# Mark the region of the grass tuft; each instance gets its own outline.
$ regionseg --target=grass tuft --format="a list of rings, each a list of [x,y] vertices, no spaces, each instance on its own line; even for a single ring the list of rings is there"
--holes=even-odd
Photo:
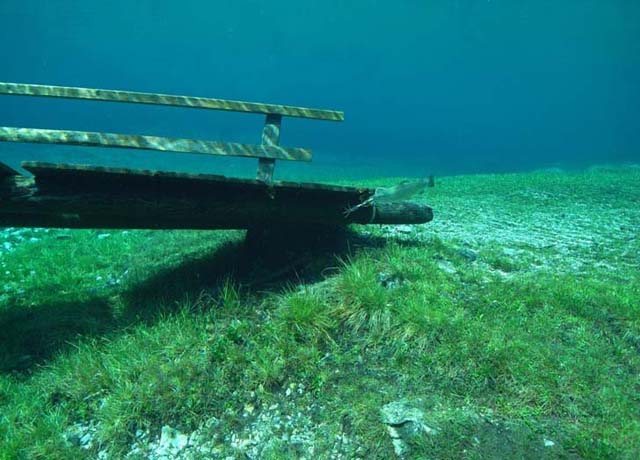
[[[321,341],[332,341],[331,334],[337,325],[327,297],[327,293],[320,289],[304,287],[300,289],[290,289],[281,296],[275,315],[283,328],[288,332],[293,334],[298,341],[317,343]]]
[[[336,309],[336,314],[351,329],[357,334],[365,332],[373,337],[379,336],[390,330],[392,326],[392,313],[391,294],[381,283],[381,272],[378,267],[378,263],[370,256],[365,255],[349,261],[342,261],[343,270],[336,282],[335,290],[339,300]]]

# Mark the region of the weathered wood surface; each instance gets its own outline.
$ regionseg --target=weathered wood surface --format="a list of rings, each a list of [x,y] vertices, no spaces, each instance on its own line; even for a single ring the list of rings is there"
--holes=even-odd
[[[263,146],[279,146],[280,131],[282,119],[281,115],[274,115],[270,114],[266,116],[265,123],[262,134],[262,140],[261,142]],[[264,182],[271,182],[273,179],[273,175],[275,167],[275,160],[273,159],[261,158],[259,161],[256,178]]]
[[[208,98],[126,91],[44,85],[0,82],[0,94],[13,95],[50,97],[147,104],[242,112],[266,114],[275,114],[284,116],[317,119],[332,121],[344,121],[344,113],[340,111],[318,109],[280,105]]]
[[[254,157],[298,161],[311,161],[312,154],[310,149],[302,148],[288,148],[275,145],[256,145],[200,140],[107,133],[61,130],[7,127],[0,127],[0,141],[73,145],[78,146],[90,146],[116,148],[126,148],[189,153],[245,157]]]
[[[250,179],[235,179],[209,175],[199,175],[94,167],[82,167],[31,162],[26,162],[21,166],[35,174],[34,178],[15,176],[0,178],[0,226],[33,226],[79,228],[220,229],[230,228],[241,229],[265,225],[377,223],[424,223],[432,220],[432,210],[427,206],[409,203],[387,204],[376,208],[364,207],[346,216],[344,211],[374,194],[372,189],[313,184],[281,182],[266,183]]]

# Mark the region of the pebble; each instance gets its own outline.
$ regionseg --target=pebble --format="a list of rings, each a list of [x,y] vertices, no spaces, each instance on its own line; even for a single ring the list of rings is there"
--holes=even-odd
[[[396,225],[394,228],[395,232],[399,233],[408,234],[412,233],[413,231],[413,227],[409,225]]]
[[[177,430],[165,424],[162,428],[158,447],[156,449],[156,453],[161,456],[163,455],[167,456],[176,455],[188,445],[189,436],[184,434]]]
[[[379,272],[378,275],[378,281],[384,288],[391,289],[398,287],[402,284],[402,279],[397,275],[385,272]]]
[[[470,249],[466,248],[461,248],[461,249],[457,251],[458,255],[459,255],[464,259],[470,262],[472,262],[476,260],[478,256],[476,252]]]
[[[444,272],[449,274],[453,274],[457,273],[457,271],[453,263],[450,262],[445,260],[441,260],[437,262],[438,267]]]
[[[410,445],[413,439],[425,433],[431,435],[436,435],[437,431],[424,423],[424,412],[419,408],[420,400],[413,402],[406,400],[392,401],[380,409],[381,421],[385,424],[393,446],[395,454],[399,457],[403,457],[410,453]]]

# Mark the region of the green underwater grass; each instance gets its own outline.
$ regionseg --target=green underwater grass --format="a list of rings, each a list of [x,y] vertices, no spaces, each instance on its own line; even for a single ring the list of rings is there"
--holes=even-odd
[[[395,454],[379,410],[390,401],[414,400],[438,434],[411,440],[409,458],[636,458],[640,453],[640,244],[633,229],[640,225],[640,170],[615,169],[573,174],[543,172],[528,174],[442,178],[424,200],[434,205],[436,221],[416,229],[357,227],[349,250],[314,256],[310,275],[297,266],[277,281],[255,282],[255,256],[242,251],[243,232],[49,231],[26,235],[0,258],[3,279],[0,313],[0,459],[60,459],[93,458],[103,449],[116,459],[128,453],[139,429],[157,437],[165,424],[188,434],[213,417],[219,422],[210,434],[220,440],[220,456],[241,454],[230,446],[229,434],[242,431],[253,418],[244,414],[265,412],[276,404],[293,404],[302,411],[314,406],[315,458],[329,458],[338,436],[348,437],[357,448],[344,448],[349,458],[393,458]],[[64,436],[75,423],[97,426],[94,447],[84,450],[72,444]],[[274,441],[263,453],[263,458],[301,458],[288,443]],[[519,239],[504,221],[531,225],[531,240],[526,226]],[[562,238],[558,230],[582,222]],[[384,185],[394,181],[376,181],[368,185]]]

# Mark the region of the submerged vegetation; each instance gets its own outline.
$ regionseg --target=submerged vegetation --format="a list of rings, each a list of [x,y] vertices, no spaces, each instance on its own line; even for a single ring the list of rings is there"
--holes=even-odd
[[[346,248],[290,256],[272,262],[243,247],[244,232],[4,230],[0,260],[0,459],[148,458],[148,451],[165,439],[186,439],[210,458],[392,458],[400,451],[391,425],[385,425],[381,409],[398,400],[413,407],[409,422],[419,419],[424,431],[404,440],[404,458],[637,458],[640,454],[640,283],[640,169],[627,168],[568,174],[558,172],[443,178],[422,198],[435,207],[435,222],[422,226],[359,227],[347,236]],[[198,458],[195,450],[175,448],[174,458]]]

